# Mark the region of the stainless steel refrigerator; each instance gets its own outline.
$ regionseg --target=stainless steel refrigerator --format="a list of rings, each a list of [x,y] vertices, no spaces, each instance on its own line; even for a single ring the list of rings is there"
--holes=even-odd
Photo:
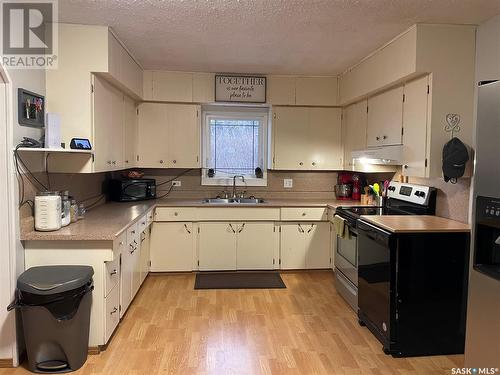
[[[465,357],[465,366],[479,368],[500,368],[500,362],[500,81],[484,81],[479,83],[478,94],[475,164],[473,204],[473,230],[471,243],[473,256],[470,276]]]

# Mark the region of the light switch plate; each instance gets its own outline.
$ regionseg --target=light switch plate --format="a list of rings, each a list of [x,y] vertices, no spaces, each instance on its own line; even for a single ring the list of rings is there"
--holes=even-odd
[[[181,181],[172,181],[172,186],[175,187],[180,187],[182,185]]]
[[[293,179],[284,179],[283,182],[283,187],[286,188],[293,188]]]

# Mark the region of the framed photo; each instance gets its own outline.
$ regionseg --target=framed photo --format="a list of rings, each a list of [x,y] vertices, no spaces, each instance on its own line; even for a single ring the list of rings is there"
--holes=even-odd
[[[35,127],[44,127],[45,123],[45,100],[44,96],[37,94],[21,88],[18,88],[18,121],[20,125]]]

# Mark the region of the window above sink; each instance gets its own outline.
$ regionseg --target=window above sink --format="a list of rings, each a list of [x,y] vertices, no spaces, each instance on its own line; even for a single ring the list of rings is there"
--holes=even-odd
[[[241,175],[245,179],[237,181],[238,186],[267,186],[267,160],[269,109],[265,107],[233,106],[217,106],[213,105],[203,108],[203,114],[202,151],[203,159],[202,185],[212,185],[227,186],[232,185],[234,175]]]

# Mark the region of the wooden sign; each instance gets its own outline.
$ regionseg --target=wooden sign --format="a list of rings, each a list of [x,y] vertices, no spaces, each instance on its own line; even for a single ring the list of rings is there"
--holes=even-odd
[[[215,77],[215,98],[216,102],[236,102],[259,103],[266,103],[266,77],[254,76],[217,75]]]

